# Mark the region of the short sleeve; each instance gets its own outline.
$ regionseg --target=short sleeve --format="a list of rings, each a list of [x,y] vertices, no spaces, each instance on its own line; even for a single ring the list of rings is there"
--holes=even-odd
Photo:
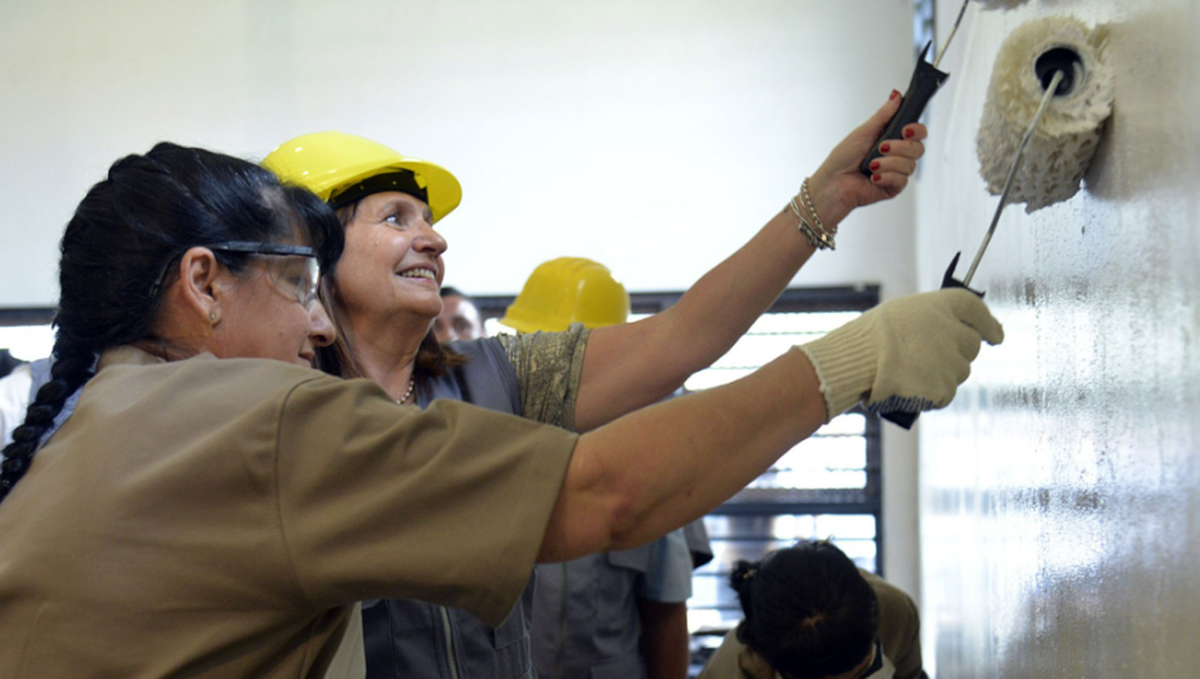
[[[300,585],[310,600],[319,606],[379,598],[419,599],[467,610],[496,626],[512,608],[528,581],[577,436],[563,430],[456,401],[438,400],[425,410],[397,405],[368,380],[313,380],[294,388],[279,411],[276,488],[281,530]]]
[[[859,570],[875,592],[879,613],[879,637],[886,655],[895,665],[897,679],[914,679],[923,676],[919,614],[915,603],[908,594],[874,574]]]
[[[563,332],[539,332],[515,335],[501,335],[496,338],[501,342],[518,378],[523,416],[538,421],[574,431],[575,408],[586,346],[590,331],[581,324],[575,323]]]
[[[649,569],[639,580],[638,595],[642,598],[665,603],[685,602],[692,595],[692,557],[682,530],[676,530],[653,542]]]

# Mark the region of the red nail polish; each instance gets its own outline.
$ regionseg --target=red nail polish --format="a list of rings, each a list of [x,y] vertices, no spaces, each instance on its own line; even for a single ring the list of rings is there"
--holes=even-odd
[[[881,181],[881,175],[877,174],[873,174],[872,177],[872,181],[877,182]]]
[[[911,129],[906,129],[904,132],[904,137],[906,138],[910,138],[914,135],[914,131],[910,128]]]
[[[877,170],[880,168],[880,162],[876,160],[877,161],[872,161],[869,166],[869,167],[872,171]]]
[[[893,89],[889,97],[889,100],[894,100],[900,94],[897,90]]]
[[[883,143],[879,148],[880,152],[882,153],[886,153],[890,151],[890,144],[888,143]]]

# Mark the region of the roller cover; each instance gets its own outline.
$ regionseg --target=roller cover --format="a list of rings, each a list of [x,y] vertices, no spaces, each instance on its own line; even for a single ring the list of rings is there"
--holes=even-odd
[[[993,10],[997,9],[1004,10],[1012,9],[1025,3],[1026,0],[975,0],[984,10]]]
[[[1075,18],[1058,16],[1026,23],[1012,32],[1000,49],[993,69],[977,139],[977,151],[983,177],[991,194],[1001,193],[1017,149],[1040,104],[1044,91],[1034,69],[1035,63],[1040,56],[1056,48],[1065,47],[1075,51],[1083,63],[1077,70],[1074,90],[1052,99],[1025,151],[1024,159],[1008,198],[1009,203],[1025,203],[1027,213],[1070,198],[1078,191],[1084,174],[1096,151],[1104,123],[1112,111],[1113,73],[1103,62],[1104,30],[1090,30]]]

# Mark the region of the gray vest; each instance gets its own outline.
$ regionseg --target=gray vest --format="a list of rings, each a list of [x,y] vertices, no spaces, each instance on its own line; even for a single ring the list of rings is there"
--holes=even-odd
[[[523,595],[505,621],[494,629],[466,611],[410,600],[386,600],[364,604],[363,615],[368,679],[532,679],[536,677],[531,658],[529,633],[533,582],[532,577]],[[517,377],[499,341],[488,339],[451,343],[453,349],[468,356],[467,363],[418,391],[418,404],[423,408],[438,397],[464,401],[498,411],[520,415],[521,407]]]

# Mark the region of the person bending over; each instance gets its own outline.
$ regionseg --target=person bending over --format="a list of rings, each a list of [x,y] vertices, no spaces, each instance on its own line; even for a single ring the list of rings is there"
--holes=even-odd
[[[738,561],[730,581],[737,594],[746,617],[727,637],[699,675],[702,679],[924,679],[919,638],[919,618],[916,606],[909,596],[872,573],[858,569],[844,553],[828,541],[803,541],[792,547],[772,552],[758,562]]]

